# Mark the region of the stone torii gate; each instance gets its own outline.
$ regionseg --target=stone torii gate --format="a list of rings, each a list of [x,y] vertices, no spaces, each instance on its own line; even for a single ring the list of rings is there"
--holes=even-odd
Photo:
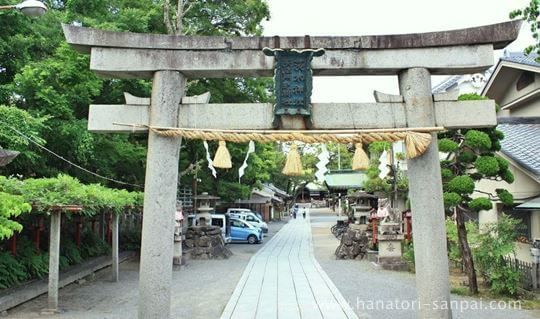
[[[457,94],[432,95],[430,76],[476,73],[488,68],[494,63],[493,50],[503,48],[517,37],[521,23],[516,21],[460,30],[404,35],[328,37],[224,37],[180,36],[111,32],[67,25],[63,26],[67,42],[80,52],[91,54],[90,69],[103,77],[153,79],[151,99],[129,97],[125,105],[90,105],[89,130],[95,132],[146,132],[147,128],[131,128],[113,123],[130,123],[154,126],[208,129],[273,129],[273,106],[269,104],[208,104],[208,98],[184,98],[186,79],[206,77],[256,77],[273,75],[275,58],[261,52],[264,47],[287,49],[324,48],[327,53],[312,60],[313,76],[380,75],[398,75],[400,95],[389,95],[375,92],[377,103],[312,104],[312,129],[385,129],[441,126],[447,128],[488,127],[496,125],[494,102],[489,100],[457,102]],[[163,137],[149,131],[144,205],[139,292],[139,318],[170,318],[174,218],[181,139]],[[424,154],[408,162],[411,203],[415,216],[413,220],[417,286],[420,318],[451,318],[451,311],[440,306],[444,303],[450,306],[449,279],[439,158],[436,134],[432,133],[433,141]],[[289,115],[282,122],[284,128],[303,129],[303,119]]]

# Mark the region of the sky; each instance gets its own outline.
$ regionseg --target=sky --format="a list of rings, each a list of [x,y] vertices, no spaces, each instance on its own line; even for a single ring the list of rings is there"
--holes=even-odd
[[[431,32],[472,27],[509,21],[509,11],[525,7],[530,0],[454,0],[450,1],[432,0],[317,0],[267,0],[270,7],[271,18],[263,23],[265,36],[283,36],[353,36]],[[374,102],[373,90],[394,94],[399,94],[397,76],[351,76],[347,77],[314,77],[312,102]],[[521,51],[534,41],[525,22],[518,39],[506,48],[510,51]],[[494,65],[503,53],[503,49],[495,51]],[[432,77],[433,86],[443,80],[442,76]]]

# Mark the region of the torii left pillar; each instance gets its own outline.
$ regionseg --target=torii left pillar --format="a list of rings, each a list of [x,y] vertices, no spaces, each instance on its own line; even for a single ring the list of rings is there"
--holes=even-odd
[[[176,201],[178,177],[179,152],[181,143],[180,139],[161,137],[150,130],[148,140],[148,148],[145,180],[141,253],[140,268],[139,291],[138,318],[152,319],[157,318],[170,318],[173,247],[174,216],[176,209]],[[150,116],[150,125],[171,127],[177,125],[179,107],[185,88],[185,77],[178,71],[156,71],[153,76]]]

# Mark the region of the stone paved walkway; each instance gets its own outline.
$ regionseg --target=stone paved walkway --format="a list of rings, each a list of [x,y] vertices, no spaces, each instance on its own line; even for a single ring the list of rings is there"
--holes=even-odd
[[[309,214],[306,219],[300,218],[291,220],[276,236],[252,257],[243,274],[221,317],[223,319],[248,319],[259,318],[270,319],[274,318],[285,319],[304,318],[315,319],[320,318],[339,319],[343,318],[356,319],[357,317],[341,294],[314,258]]]

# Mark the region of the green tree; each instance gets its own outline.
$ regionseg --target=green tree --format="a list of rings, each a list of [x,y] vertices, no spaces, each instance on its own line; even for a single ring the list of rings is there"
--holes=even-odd
[[[381,172],[379,168],[381,163],[379,159],[383,152],[390,150],[391,144],[387,142],[375,142],[370,144],[368,148],[370,156],[370,165],[366,171],[367,179],[364,187],[367,192],[380,192],[389,197],[404,195],[408,193],[408,180],[405,173],[400,169],[399,165],[394,165],[394,167],[387,176],[381,178],[380,175]],[[402,154],[394,154],[395,160],[403,160]]]
[[[119,31],[167,33],[171,22],[176,26],[175,34],[202,35],[259,35],[262,31],[260,22],[269,16],[268,6],[264,0],[194,1],[116,0],[112,1],[56,0],[46,2],[51,10],[40,19],[31,19],[15,12],[3,12],[0,22],[0,104],[25,110],[36,119],[47,118],[46,123],[40,128],[39,136],[48,148],[69,160],[107,177],[139,185],[144,184],[144,166],[146,154],[146,137],[138,135],[116,134],[94,134],[87,131],[88,105],[123,103],[123,91],[138,96],[149,96],[151,89],[150,81],[106,79],[98,78],[88,67],[90,57],[73,51],[65,42],[60,23],[78,22],[84,26]],[[268,79],[200,79],[188,82],[188,94],[198,94],[208,91],[212,92],[212,102],[266,102],[271,100],[272,81]],[[7,174],[18,173],[38,176],[55,176],[60,172],[65,172],[85,182],[102,181],[44,152],[38,152],[29,144],[28,154],[34,156],[32,165],[22,162],[23,156],[4,169]],[[205,157],[200,142],[188,142],[183,145],[192,152],[183,152],[181,170]],[[276,169],[274,162],[264,167],[255,165],[261,172],[259,177],[248,168],[245,180],[248,186],[274,177]],[[238,150],[232,150],[236,167],[242,163],[245,146],[240,145]],[[232,170],[221,175],[220,182],[238,182]],[[260,146],[254,156],[279,156],[267,154],[273,149]],[[208,187],[217,191],[217,183],[203,174],[203,181],[211,181]],[[163,10],[168,5],[169,11]]]
[[[42,132],[47,126],[48,116],[36,118],[32,116],[27,112],[18,108],[0,105],[0,148],[17,151],[21,152],[16,161],[12,162],[8,167],[3,167],[1,171],[15,171],[26,175],[32,173],[32,167],[40,164],[41,157],[38,148],[27,139],[29,138],[34,141],[38,145],[45,145],[45,140],[41,138]]]
[[[512,205],[513,197],[506,189],[497,189],[496,194],[483,193],[475,188],[476,183],[484,179],[499,181],[513,182],[513,175],[508,169],[508,162],[497,156],[496,152],[500,150],[500,142],[504,137],[503,133],[493,128],[489,129],[470,129],[450,130],[439,134],[439,150],[447,154],[446,159],[441,161],[441,171],[443,186],[445,207],[455,213],[460,254],[468,276],[470,293],[476,294],[478,289],[475,266],[467,236],[467,230],[464,215],[469,212],[477,212],[481,210],[488,210],[492,208],[492,199],[497,199],[506,205]],[[460,100],[468,100],[487,99],[475,94],[460,95]],[[482,193],[482,197],[473,196],[473,193]]]
[[[525,54],[530,54],[531,52],[535,52],[539,55],[536,59],[537,62],[540,62],[540,33],[539,35],[540,25],[538,19],[540,12],[540,0],[530,0],[529,4],[526,7],[512,11],[509,15],[511,19],[522,19],[529,23],[531,32],[536,43],[532,44],[525,49]]]
[[[17,196],[1,192],[0,191],[0,240],[6,239],[11,237],[15,231],[20,232],[23,228],[21,224],[11,219],[17,217],[23,213],[27,213],[31,211],[31,207],[21,196]]]
[[[351,169],[352,165],[352,160],[354,152],[354,148],[351,144],[350,148],[348,145],[335,143],[328,143],[327,148],[330,155],[329,162],[327,166],[329,170],[347,169]]]
[[[516,296],[520,282],[520,271],[507,263],[504,258],[514,252],[515,241],[520,224],[519,220],[514,219],[503,213],[496,223],[486,225],[485,230],[478,235],[478,244],[474,251],[475,259],[478,265],[479,271],[489,285],[492,292],[498,294],[502,294]]]

